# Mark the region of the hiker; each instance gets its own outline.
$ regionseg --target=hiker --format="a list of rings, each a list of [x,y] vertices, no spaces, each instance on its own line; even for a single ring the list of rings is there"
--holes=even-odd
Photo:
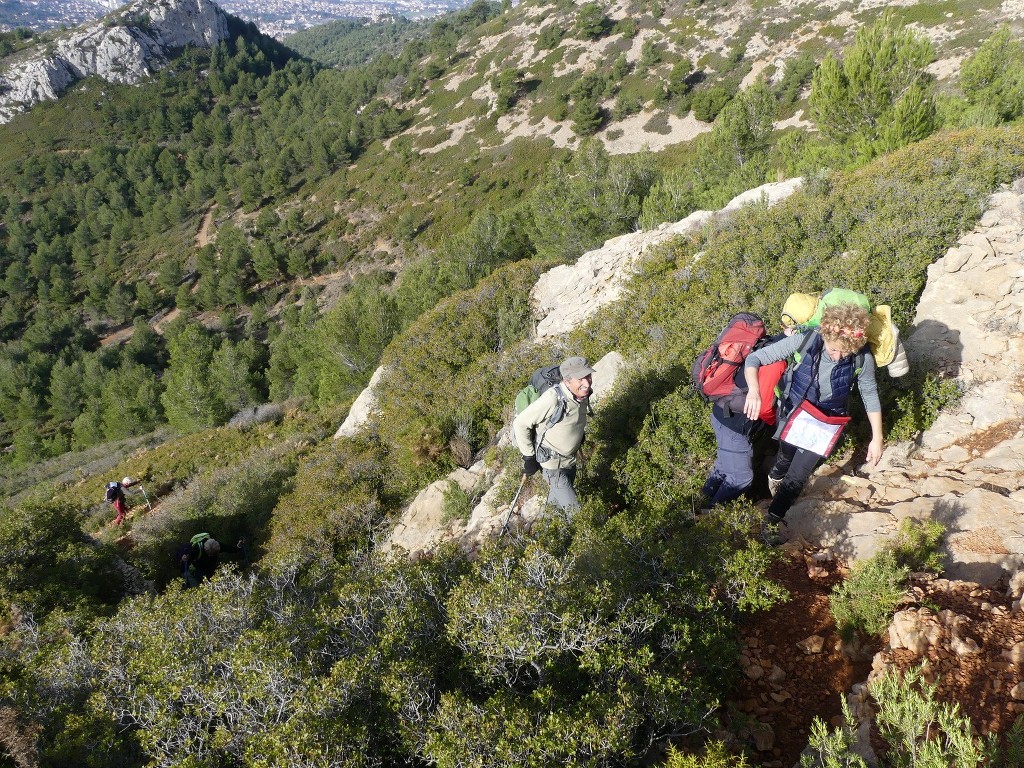
[[[125,490],[137,484],[139,480],[133,480],[127,476],[120,481],[109,481],[106,487],[105,500],[112,504],[116,512],[114,523],[119,526],[122,524],[128,510],[126,499]]]
[[[899,336],[899,330],[892,321],[891,308],[887,305],[878,305],[872,311],[868,298],[864,295],[847,289],[831,288],[819,296],[812,294],[798,293],[790,294],[783,307],[781,317],[785,335],[789,335],[818,326],[824,309],[833,304],[856,304],[869,311],[870,317],[866,337],[877,368],[885,367],[890,376],[895,379],[906,375],[910,369],[904,346]]]
[[[828,456],[849,420],[847,407],[849,395],[856,383],[865,407],[872,434],[867,453],[867,462],[876,466],[883,452],[882,416],[875,374],[875,360],[867,344],[868,312],[860,306],[838,304],[826,308],[822,313],[820,327],[796,334],[754,351],[746,359],[743,371],[749,389],[742,409],[749,419],[761,412],[762,397],[757,385],[758,368],[784,360],[789,360],[778,408],[778,425],[774,435],[780,442],[778,454],[768,476],[769,489],[773,497],[767,509],[768,522],[778,524],[783,520],[819,461]]]
[[[571,513],[579,509],[574,483],[577,471],[577,456],[584,439],[594,370],[584,357],[569,357],[559,365],[560,383],[551,387],[514,418],[513,425],[514,439],[523,457],[523,470],[525,475],[531,476],[542,470],[549,487],[547,502]],[[548,420],[564,402],[564,413],[561,419],[548,427]]]
[[[714,401],[711,413],[711,421],[716,440],[716,460],[702,490],[705,503],[702,513],[717,505],[736,499],[749,489],[754,479],[753,464],[755,442],[765,428],[775,426],[776,420],[773,405],[775,383],[779,380],[785,364],[759,367],[758,380],[761,402],[765,404],[757,418],[749,419],[744,410],[747,388],[742,367],[736,372],[737,388],[734,394]],[[781,335],[770,338],[769,343],[785,338]]]
[[[244,538],[239,539],[236,545],[222,544],[207,533],[195,534],[189,542],[179,547],[177,554],[179,559],[186,588],[198,586],[204,579],[211,578],[219,565],[220,555],[224,553],[242,553],[243,560],[247,560]]]

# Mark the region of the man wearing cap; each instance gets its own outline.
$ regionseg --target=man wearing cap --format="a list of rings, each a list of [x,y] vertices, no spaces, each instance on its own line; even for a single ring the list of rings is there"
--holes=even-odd
[[[594,370],[584,357],[570,357],[561,363],[559,370],[562,380],[558,385],[550,388],[518,415],[513,422],[513,431],[516,444],[523,456],[524,474],[533,475],[540,469],[549,485],[547,503],[571,512],[578,510],[579,505],[574,488],[578,453],[584,439]],[[559,408],[564,408],[564,413],[558,422],[548,427],[549,421]]]

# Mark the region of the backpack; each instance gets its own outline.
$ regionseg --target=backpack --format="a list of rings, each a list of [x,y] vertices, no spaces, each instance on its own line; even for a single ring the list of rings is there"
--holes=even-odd
[[[714,402],[733,393],[736,386],[735,377],[742,368],[746,357],[766,339],[766,331],[764,321],[756,315],[749,313],[738,313],[732,317],[711,346],[700,354],[691,367],[692,385],[706,402]]]
[[[810,328],[816,328],[820,326],[821,318],[825,309],[831,306],[846,304],[859,307],[871,313],[871,303],[866,295],[849,289],[839,288],[831,288],[823,293],[818,303],[814,314],[805,325]]]
[[[555,386],[557,393],[558,400],[555,411],[549,419],[547,426],[549,428],[560,421],[564,417],[565,409],[565,402],[564,395],[558,385],[562,379],[558,364],[541,367],[532,374],[528,384],[517,393],[514,403],[514,414],[517,416],[549,389]]]
[[[112,503],[118,498],[120,487],[119,483],[115,481],[112,481],[107,483],[105,494],[105,502]]]

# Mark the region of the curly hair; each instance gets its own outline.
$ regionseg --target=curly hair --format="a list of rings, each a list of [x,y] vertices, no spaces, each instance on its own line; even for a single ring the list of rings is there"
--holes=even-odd
[[[866,333],[870,319],[868,312],[864,309],[855,305],[847,304],[839,304],[828,307],[823,311],[820,324],[820,332],[826,342],[841,353],[844,357],[856,353],[867,343]]]

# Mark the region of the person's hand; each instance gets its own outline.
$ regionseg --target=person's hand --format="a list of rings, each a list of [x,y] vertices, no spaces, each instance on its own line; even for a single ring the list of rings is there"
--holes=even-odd
[[[743,412],[746,417],[751,420],[757,420],[761,411],[761,399],[760,392],[753,388],[748,391],[744,404]]]
[[[523,468],[524,474],[531,476],[535,474],[540,470],[540,466],[535,456],[523,456]]]
[[[881,458],[883,451],[883,440],[881,436],[873,438],[869,444],[867,454],[867,462],[872,466],[876,466]]]
[[[236,545],[236,548],[241,549],[244,547],[245,543],[245,539],[244,537],[239,539]]]

